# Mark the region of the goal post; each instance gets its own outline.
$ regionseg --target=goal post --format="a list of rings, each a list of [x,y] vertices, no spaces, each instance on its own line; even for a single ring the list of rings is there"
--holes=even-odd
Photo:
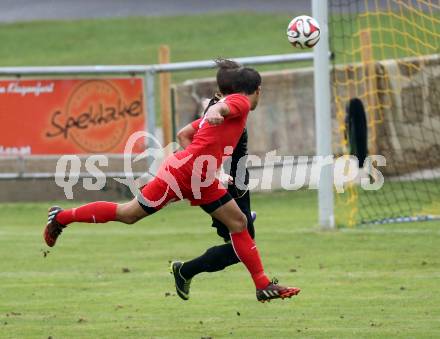
[[[328,26],[328,7],[327,0],[312,0],[312,15],[317,20],[320,25],[321,30],[319,43],[314,47],[314,90],[315,112],[316,156],[326,157],[332,155],[332,133],[330,85],[330,79],[329,74],[330,70],[329,55]],[[333,166],[327,165],[322,168],[319,184],[318,194],[319,224],[321,228],[330,229],[335,228],[334,211],[333,184]]]

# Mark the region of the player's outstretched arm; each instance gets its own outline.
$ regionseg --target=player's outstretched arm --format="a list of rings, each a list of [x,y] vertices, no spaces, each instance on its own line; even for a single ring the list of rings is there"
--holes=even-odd
[[[184,149],[191,143],[193,139],[195,134],[199,128],[200,123],[202,119],[203,118],[200,118],[196,120],[189,124],[188,124],[178,131],[177,136],[176,136],[179,143],[182,148]],[[217,96],[213,99],[205,99],[202,104],[203,111],[206,112],[207,108],[211,101],[215,99],[219,100]]]
[[[218,102],[218,103],[210,107],[209,108],[205,115],[205,119],[209,124],[214,125],[218,125],[224,122],[224,116],[225,116],[229,115],[230,111],[230,109],[228,105],[222,102]]]
[[[178,131],[176,138],[177,137],[178,142],[183,149],[185,149],[192,142],[194,135],[195,134],[197,130],[194,128],[192,123],[185,125],[181,130]]]

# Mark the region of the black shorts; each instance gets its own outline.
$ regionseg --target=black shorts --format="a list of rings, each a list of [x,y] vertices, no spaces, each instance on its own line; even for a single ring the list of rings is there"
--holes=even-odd
[[[200,205],[200,206],[205,212],[209,214],[213,212],[220,207],[224,205],[228,202],[232,200],[233,198],[229,192],[226,192],[221,198],[211,203],[207,204]]]

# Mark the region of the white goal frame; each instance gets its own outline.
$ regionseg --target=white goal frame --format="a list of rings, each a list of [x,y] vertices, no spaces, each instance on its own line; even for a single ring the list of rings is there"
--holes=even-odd
[[[328,17],[328,0],[312,0],[312,16],[317,20],[320,25],[320,41],[314,48],[314,84],[315,118],[316,150],[316,155],[325,157],[332,155],[332,132],[331,109],[330,84],[329,42]],[[332,229],[335,227],[333,186],[333,166],[327,165],[322,168],[319,184],[318,194],[319,226],[325,229]]]

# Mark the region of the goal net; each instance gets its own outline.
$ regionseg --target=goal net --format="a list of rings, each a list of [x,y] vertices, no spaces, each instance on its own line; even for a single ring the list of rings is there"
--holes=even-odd
[[[366,191],[356,184],[351,185],[344,193],[336,195],[336,216],[338,224],[351,225],[426,220],[436,218],[440,213],[440,1],[416,0],[329,0],[329,29],[330,49],[334,54],[331,78],[332,94],[332,111],[337,122],[333,137],[335,150],[341,154],[352,154],[360,157],[360,164],[366,154],[384,155],[387,166],[378,168],[383,173],[385,180],[383,187],[375,191]]]

